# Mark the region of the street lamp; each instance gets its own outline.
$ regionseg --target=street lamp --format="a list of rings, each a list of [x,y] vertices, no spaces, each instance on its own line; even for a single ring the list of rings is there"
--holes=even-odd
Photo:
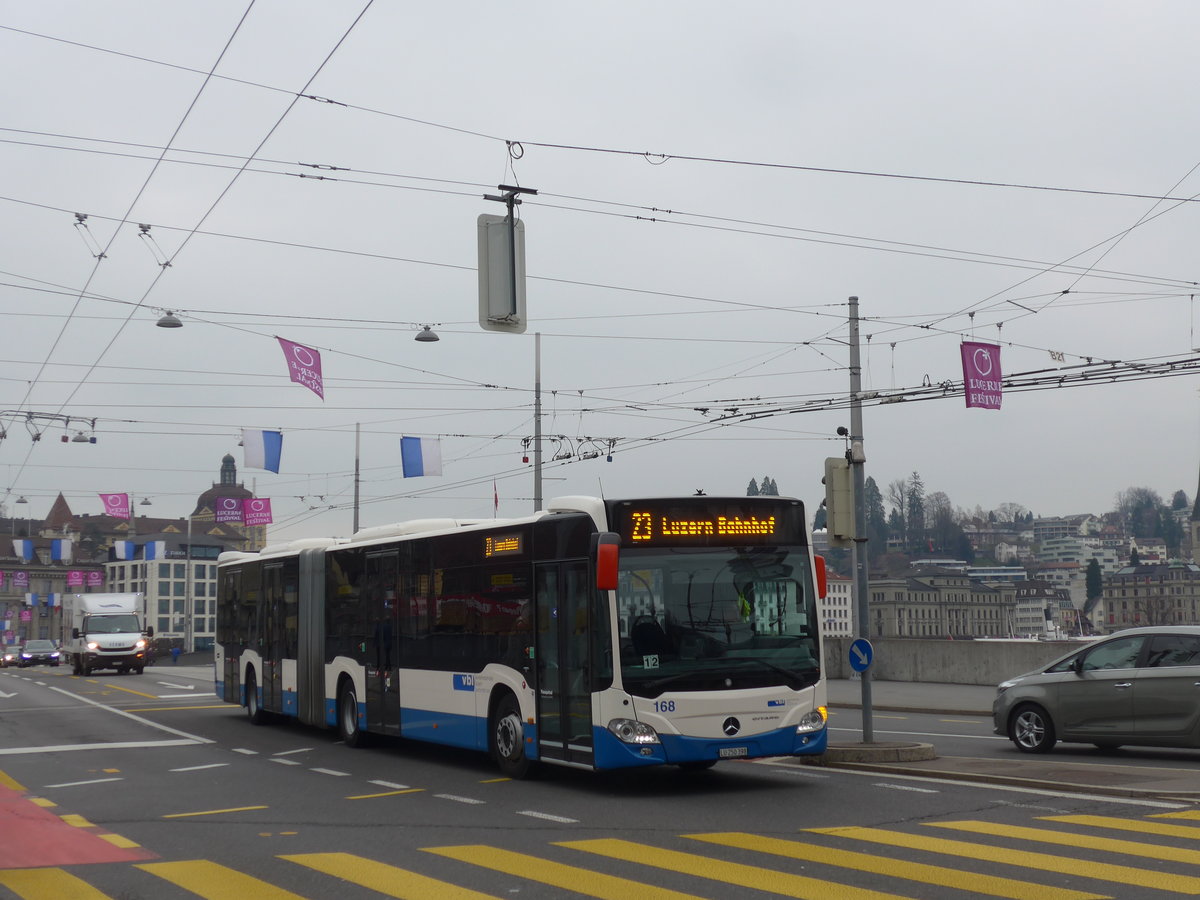
[[[29,502],[25,496],[21,495],[15,502],[17,504],[28,504]],[[26,536],[32,536],[28,533],[30,529],[28,523],[27,525],[26,532]],[[27,522],[31,521],[27,514]]]
[[[156,327],[167,328],[180,328],[183,324],[173,311],[167,309],[156,323]]]
[[[422,330],[414,336],[414,340],[421,342],[436,342],[441,339],[432,329],[432,325],[424,325]]]

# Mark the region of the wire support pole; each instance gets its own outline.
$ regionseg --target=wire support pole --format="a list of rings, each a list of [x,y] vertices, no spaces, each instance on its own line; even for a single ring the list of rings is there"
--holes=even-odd
[[[852,565],[854,572],[854,590],[858,637],[868,639],[870,634],[868,563],[865,500],[865,456],[863,448],[863,434],[859,316],[859,297],[851,296],[849,300],[850,386],[850,445],[849,458],[853,485],[855,534],[852,550]],[[873,743],[871,673],[869,665],[861,674],[863,743]]]

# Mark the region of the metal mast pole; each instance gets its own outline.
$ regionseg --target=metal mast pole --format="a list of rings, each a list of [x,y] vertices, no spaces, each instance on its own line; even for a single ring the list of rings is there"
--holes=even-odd
[[[193,514],[189,514],[187,522],[187,538],[185,556],[185,628],[184,651],[190,653],[194,651],[194,638],[195,634],[193,588],[192,535]]]
[[[542,510],[542,432],[541,383],[540,332],[535,332],[535,378],[534,441],[533,446],[534,468],[534,513]]]
[[[353,510],[353,522],[352,533],[357,533],[359,529],[360,493],[360,423],[356,423],[355,432],[355,452],[354,475]]]
[[[852,565],[854,572],[854,586],[858,637],[870,639],[868,566],[865,500],[865,456],[863,448],[863,431],[861,397],[861,375],[858,297],[853,295],[849,299],[850,354],[850,408],[851,414],[850,459],[854,500],[855,534],[852,550]],[[870,666],[861,673],[863,743],[873,743],[871,684]]]

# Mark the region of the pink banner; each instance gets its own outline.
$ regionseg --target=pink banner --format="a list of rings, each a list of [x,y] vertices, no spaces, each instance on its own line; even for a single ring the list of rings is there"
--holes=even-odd
[[[103,493],[99,494],[104,506],[104,513],[115,518],[127,519],[131,518],[129,496],[127,493],[112,493],[108,494]]]
[[[72,570],[67,572],[67,580],[66,582],[68,587],[82,587],[84,583],[84,572],[77,570]]]
[[[23,608],[20,612],[19,617],[21,622],[29,623],[32,619],[32,610],[27,608]]]
[[[962,342],[961,349],[966,406],[1000,410],[1002,399],[1002,379],[1000,361],[1000,349],[998,345],[974,342]]]
[[[324,400],[323,379],[320,354],[317,350],[277,337],[288,364],[290,381],[306,386]]]
[[[87,574],[87,586],[92,587],[96,587],[103,586],[103,573],[98,571],[89,571]]]
[[[271,507],[271,500],[267,498],[254,498],[245,501],[245,525],[252,526],[267,525],[273,523]]]
[[[231,522],[242,523],[244,519],[243,510],[243,500],[239,498],[228,498],[217,497],[214,513],[216,523]]]
[[[26,589],[29,585],[29,573],[26,571],[18,571],[11,574],[13,588],[18,589]]]

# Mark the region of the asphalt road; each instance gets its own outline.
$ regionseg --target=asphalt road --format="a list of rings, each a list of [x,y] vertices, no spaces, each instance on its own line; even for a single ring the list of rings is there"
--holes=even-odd
[[[900,775],[820,769],[778,761],[729,762],[695,775],[664,768],[606,775],[547,768],[535,781],[506,780],[480,755],[395,740],[351,751],[330,732],[285,724],[257,728],[211,694],[211,669],[169,665],[135,676],[72,677],[66,669],[5,670],[0,677],[0,897],[144,898],[245,897],[252,898],[481,897],[836,897],[1146,897],[1200,892],[1200,821],[1192,804],[939,781]],[[989,741],[976,721],[907,716],[874,723],[901,732],[939,732],[948,740],[1008,753],[1003,742]],[[838,711],[832,725],[853,728],[852,711]]]

